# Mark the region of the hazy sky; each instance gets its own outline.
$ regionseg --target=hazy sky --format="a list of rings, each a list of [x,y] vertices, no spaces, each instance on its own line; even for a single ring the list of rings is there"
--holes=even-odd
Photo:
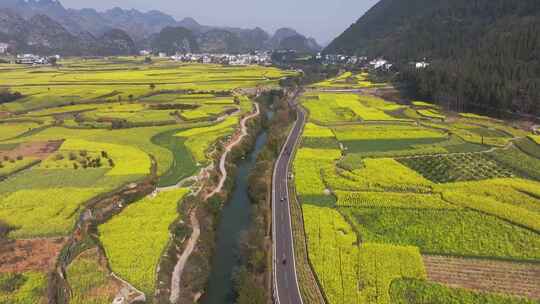
[[[378,1],[375,0],[243,0],[132,0],[63,0],[64,7],[79,8],[90,7],[103,10],[118,6],[126,9],[133,8],[145,11],[154,9],[163,11],[179,19],[186,17],[194,17],[200,24],[211,25],[222,25],[242,27],[251,27],[259,26],[266,30],[271,32],[280,27],[290,27],[294,28],[304,35],[314,37],[321,43],[329,42],[353,23],[368,9]]]

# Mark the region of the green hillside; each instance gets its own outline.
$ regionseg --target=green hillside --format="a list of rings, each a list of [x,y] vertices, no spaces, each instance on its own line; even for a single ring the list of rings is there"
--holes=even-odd
[[[398,64],[403,73],[402,80],[409,81],[417,97],[428,98],[458,110],[476,110],[488,112],[517,111],[539,116],[540,109],[538,105],[540,81],[540,6],[537,0],[409,0],[382,0],[330,44],[326,49],[325,53],[339,53],[365,55],[372,57],[382,56]],[[432,64],[428,69],[417,71],[405,69],[410,61],[419,61],[425,58]]]

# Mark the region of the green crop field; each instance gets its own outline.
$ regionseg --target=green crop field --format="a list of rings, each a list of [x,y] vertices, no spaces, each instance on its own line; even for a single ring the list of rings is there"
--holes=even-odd
[[[198,166],[207,164],[210,147],[218,140],[231,135],[238,125],[239,117],[253,108],[249,99],[230,90],[255,85],[276,85],[278,80],[294,73],[276,69],[251,66],[242,68],[213,65],[184,65],[159,60],[152,64],[142,64],[141,60],[124,58],[116,60],[70,60],[57,67],[28,68],[18,67],[2,73],[0,87],[7,87],[22,94],[24,98],[0,105],[0,111],[6,111],[10,114],[0,119],[0,177],[7,177],[0,185],[0,219],[12,227],[10,237],[25,237],[63,235],[69,233],[88,200],[150,175],[153,158],[161,185],[172,185],[197,172]],[[47,142],[62,142],[58,147],[46,148]]]
[[[120,277],[130,282],[148,296],[152,296],[156,281],[156,269],[160,258],[169,240],[169,234],[168,227],[178,215],[177,210],[178,204],[187,193],[188,189],[183,188],[173,191],[160,193],[154,198],[148,197],[129,206],[120,214],[105,224],[99,227],[99,233],[113,272],[117,273]]]
[[[502,295],[473,292],[465,289],[456,289],[447,287],[439,284],[429,283],[423,280],[411,279],[394,280],[390,288],[390,294],[392,303],[399,304],[442,304],[459,302],[457,303],[468,304],[484,303],[495,304],[532,304],[537,303],[537,301],[514,297],[507,297]]]
[[[421,116],[434,119],[444,120],[447,117],[438,111],[434,109],[422,109],[424,110],[419,110],[417,111]]]
[[[238,115],[231,115],[223,121],[214,125],[206,127],[194,128],[179,132],[174,135],[185,140],[185,144],[198,164],[204,164],[207,159],[207,154],[209,151],[211,144],[217,141],[217,140],[233,134],[235,127],[239,123],[239,119]]]
[[[11,139],[40,126],[38,123],[32,122],[6,122],[4,123],[0,123],[0,128],[2,131],[0,134],[0,141]]]
[[[253,87],[257,85],[276,85],[280,78],[294,75],[294,72],[287,72],[276,69],[256,66],[240,67],[226,67],[217,65],[187,64],[179,64],[171,62],[157,62],[149,65],[143,64],[141,60],[127,60],[120,62],[97,60],[89,60],[85,62],[67,62],[58,67],[49,67],[43,68],[37,73],[31,68],[20,68],[2,72],[2,81],[1,86],[10,87],[26,96],[21,101],[0,106],[0,110],[13,111],[24,111],[46,107],[93,101],[126,101],[144,97],[153,91],[178,90],[209,91],[228,91],[241,87]],[[149,85],[154,85],[152,90]]]
[[[343,93],[319,93],[314,95],[310,94],[303,97],[303,104],[310,114],[310,121],[322,124],[331,124],[347,122],[374,121],[400,121],[401,119],[393,116],[388,113],[401,107],[390,104],[380,99],[371,96]]]
[[[423,253],[438,254],[446,254],[462,256],[478,256],[532,260],[540,259],[540,236],[536,233],[516,226],[492,216],[484,215],[478,212],[463,210],[446,210],[425,208],[416,208],[412,205],[411,209],[403,208],[350,208],[340,209],[350,222],[354,223],[361,236],[363,241],[381,243],[417,246]]]
[[[110,283],[111,276],[109,275],[108,271],[95,255],[94,250],[89,250],[76,258],[69,266],[66,273],[72,293],[70,299],[70,303],[78,304],[95,303],[95,304],[112,302],[115,299],[111,296],[114,291]]]
[[[421,173],[425,177],[437,183],[445,183],[459,181],[480,180],[485,179],[509,177],[514,176],[512,170],[496,162],[486,154],[478,154],[467,153],[461,154],[435,156],[425,156],[405,158],[400,159],[400,162],[414,170]]]
[[[419,108],[430,108],[437,109],[438,107],[437,105],[430,103],[422,101],[412,101],[412,105]]]
[[[46,274],[37,272],[26,272],[19,274],[6,274],[0,273],[0,303],[4,303],[9,304],[13,303],[20,304],[31,304],[40,303],[46,296]]]
[[[393,279],[405,277],[424,278],[425,272],[418,249],[412,247],[365,243],[360,244],[352,228],[335,209],[308,205],[303,206],[309,256],[326,295],[331,303],[389,303],[389,287]]]
[[[375,83],[368,80],[368,74],[364,73],[354,74],[350,72],[346,72],[341,74],[334,78],[330,79],[312,85],[310,86],[314,88],[329,89],[349,89],[372,88],[383,87],[388,84],[382,83]]]
[[[309,260],[324,294],[330,303],[534,303],[504,296],[463,290],[429,283],[421,255],[436,255],[540,263],[540,168],[539,149],[534,136],[510,123],[472,114],[456,115],[424,102],[414,102],[411,107],[393,104],[377,98],[347,93],[317,92],[313,90],[302,97],[302,104],[308,111],[309,121],[305,127],[300,148],[293,163],[294,184],[302,209]],[[350,80],[352,73],[317,84],[318,88],[327,88]]]

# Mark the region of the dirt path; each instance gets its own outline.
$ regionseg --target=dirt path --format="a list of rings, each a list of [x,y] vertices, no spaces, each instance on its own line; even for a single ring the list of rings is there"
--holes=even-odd
[[[246,124],[248,120],[254,118],[260,114],[259,104],[255,103],[255,112],[245,117],[241,121],[241,132],[235,139],[230,142],[225,146],[225,150],[220,159],[219,168],[221,175],[220,181],[214,190],[205,196],[205,199],[208,199],[218,193],[221,192],[225,182],[227,178],[226,161],[228,155],[232,149],[242,141],[244,137],[248,135],[247,127]]]
[[[171,289],[170,302],[174,304],[178,301],[180,293],[181,280],[181,276],[184,268],[187,261],[191,255],[200,236],[200,227],[199,222],[196,215],[196,209],[191,212],[190,218],[191,224],[193,231],[187,243],[186,247],[180,256],[178,261],[173,271],[171,283]]]
[[[424,255],[423,258],[429,280],[449,286],[469,289],[487,292],[492,292],[510,294],[518,296],[523,296],[535,299],[540,299],[540,265],[531,263],[521,263],[505,261],[483,259],[479,259]]]

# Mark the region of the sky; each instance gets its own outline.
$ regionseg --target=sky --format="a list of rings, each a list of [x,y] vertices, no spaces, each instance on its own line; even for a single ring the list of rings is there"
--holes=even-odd
[[[179,20],[185,17],[192,17],[202,24],[207,25],[252,28],[258,26],[272,33],[279,27],[290,27],[307,36],[316,38],[319,43],[328,43],[341,33],[353,23],[372,6],[378,1],[376,0],[229,0],[116,0],[61,0],[64,6],[70,8],[94,8],[100,11],[117,6],[126,9],[134,8],[143,11],[158,10],[171,15]]]

